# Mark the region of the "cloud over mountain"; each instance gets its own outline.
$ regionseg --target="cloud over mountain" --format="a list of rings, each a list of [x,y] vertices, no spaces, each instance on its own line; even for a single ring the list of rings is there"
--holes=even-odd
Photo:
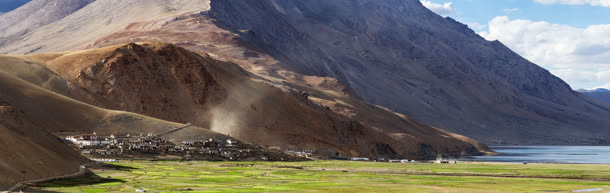
[[[543,21],[539,22],[527,20],[512,20],[505,16],[500,16],[493,19],[489,22],[489,30],[480,34],[489,40],[498,40],[504,43],[521,55],[530,60],[543,66],[551,71],[556,75],[571,83],[575,88],[593,88],[610,82],[610,25],[592,25],[585,28],[578,28],[565,25],[548,23]]]
[[[556,4],[575,5],[586,5],[597,6],[610,7],[610,0],[535,0],[535,2],[543,4]]]
[[[440,4],[441,3],[435,3],[430,0],[420,0],[421,3],[427,8],[440,15],[445,16],[456,13],[455,7],[454,9],[452,6],[452,2],[448,2]]]

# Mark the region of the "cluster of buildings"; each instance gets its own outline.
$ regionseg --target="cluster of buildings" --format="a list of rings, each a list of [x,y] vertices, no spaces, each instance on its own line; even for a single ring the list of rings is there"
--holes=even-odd
[[[79,146],[80,147],[92,146],[107,145],[113,143],[113,140],[108,138],[98,138],[95,132],[92,134],[88,134],[72,136],[68,136],[64,139],[68,141],[69,141]]]
[[[157,137],[150,133],[146,135],[141,134],[139,135],[124,134],[112,135],[104,137],[100,137],[95,133],[91,134],[86,134],[70,136],[65,137],[64,141],[69,141],[78,147],[85,154],[93,154],[95,153],[103,155],[112,155],[116,154],[119,155],[126,151],[132,151],[149,152],[153,153],[161,150],[163,146],[169,145],[169,142],[163,139]]]
[[[289,149],[284,151],[286,154],[298,157],[303,157],[308,158],[312,157],[315,151],[313,150],[297,150]]]
[[[75,144],[75,148],[81,149],[81,153],[87,156],[99,159],[104,158],[150,157],[165,155],[179,156],[185,159],[226,160],[240,160],[255,157],[264,160],[268,159],[264,154],[261,147],[241,143],[235,139],[214,137],[196,141],[186,141],[176,144],[149,133],[147,135],[115,134],[108,136],[98,136],[94,133],[90,134],[68,136],[63,139]]]
[[[95,133],[91,134],[87,134],[68,136],[63,140],[73,143],[74,147],[80,150],[83,155],[96,159],[103,160],[102,162],[107,162],[116,158],[159,158],[159,156],[177,156],[184,159],[201,160],[279,160],[306,159],[322,153],[314,150],[292,149],[283,149],[279,147],[269,147],[266,149],[248,144],[240,143],[239,141],[229,138],[213,137],[200,140],[183,141],[178,143],[173,143],[157,136],[151,133],[135,135],[127,134],[115,134],[108,136],[99,136]],[[416,160],[402,159],[386,159],[382,158],[374,159],[364,157],[333,157],[340,160],[384,162],[399,163],[416,163]],[[455,161],[451,161],[439,158],[430,163],[458,163]],[[274,150],[270,152],[267,150]]]

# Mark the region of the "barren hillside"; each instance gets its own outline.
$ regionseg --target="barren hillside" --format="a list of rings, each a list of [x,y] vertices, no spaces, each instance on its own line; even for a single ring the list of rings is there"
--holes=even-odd
[[[71,86],[70,93],[85,93],[78,99],[87,103],[106,108],[129,111],[171,121],[186,122],[233,136],[239,139],[253,143],[291,148],[326,149],[349,155],[373,155],[423,157],[436,157],[437,153],[455,155],[480,153],[488,150],[485,146],[462,138],[447,137],[445,132],[419,124],[385,109],[370,105],[340,92],[324,91],[301,85],[288,83],[271,77],[267,79],[248,73],[235,64],[216,60],[205,55],[201,56],[185,49],[170,44],[152,43],[139,43],[122,45],[90,50],[22,56],[23,60],[36,61],[62,76]]]
[[[58,176],[77,172],[80,163],[86,161],[73,150],[65,145],[48,131],[42,127],[35,126],[22,112],[6,102],[0,96],[0,155],[0,190],[3,190],[13,185],[18,181],[26,179],[35,179]],[[8,77],[6,74],[0,73],[0,80],[4,83],[10,82],[15,77]],[[2,88],[3,93],[7,92]]]
[[[209,1],[199,0],[153,1],[131,0],[127,1],[96,1],[55,22],[13,39],[15,42],[0,43],[0,53],[23,54],[96,48],[141,41],[161,41],[185,47],[193,51],[209,53],[212,58],[235,63],[246,70],[267,79],[274,79],[323,90],[334,90],[404,114],[417,121],[469,136],[493,144],[601,144],[610,136],[609,123],[605,118],[610,115],[610,107],[576,93],[564,82],[547,71],[517,55],[499,42],[486,41],[464,25],[450,18],[443,18],[429,11],[416,0],[397,1],[348,0],[328,1],[274,1],[270,0],[252,1]]]
[[[16,61],[3,58],[0,63],[3,63],[0,72],[0,155],[0,190],[13,185],[18,181],[45,178],[71,174],[77,171],[80,164],[86,162],[80,155],[62,142],[55,134],[60,132],[81,133],[89,133],[96,132],[102,135],[108,135],[112,133],[164,133],[184,125],[131,113],[112,111],[106,110],[79,102],[44,89],[17,77],[6,73],[5,61]],[[190,127],[166,136],[170,140],[177,143],[183,140],[204,137],[223,136],[223,135],[198,127]],[[27,77],[39,76],[40,77],[28,79],[34,81],[44,79],[46,75],[34,72]]]

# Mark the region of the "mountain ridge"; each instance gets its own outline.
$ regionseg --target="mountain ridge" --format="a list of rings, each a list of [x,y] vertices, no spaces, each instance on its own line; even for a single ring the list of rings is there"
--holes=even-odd
[[[104,108],[133,112],[175,122],[190,122],[194,125],[233,136],[247,142],[288,148],[329,149],[344,155],[391,156],[409,156],[420,159],[434,157],[438,154],[455,155],[484,153],[490,151],[486,146],[468,138],[425,126],[406,118],[339,93],[329,93],[308,87],[299,89],[281,81],[263,79],[250,74],[234,64],[215,60],[204,54],[200,55],[174,45],[152,42],[140,42],[95,49],[56,53],[36,54],[18,57],[27,62],[19,64],[7,59],[11,64],[0,63],[0,69],[21,76],[52,90],[57,88],[59,93],[63,93],[76,100]],[[32,70],[28,72],[43,73],[36,76],[51,77],[58,76],[66,81],[53,84],[24,76],[22,71],[10,70],[17,66],[47,67],[52,71]],[[108,120],[119,115],[97,117],[90,120]],[[49,116],[38,120],[62,120],[62,118]],[[107,129],[96,129],[100,134],[112,131]]]
[[[577,91],[589,97],[601,102],[608,104],[610,104],[610,90],[602,88],[600,88],[596,89],[588,90],[584,89],[580,89]]]
[[[215,18],[218,24],[238,34],[259,49],[276,58],[287,68],[306,75],[335,77],[354,90],[356,94],[369,102],[394,109],[424,123],[467,135],[491,144],[596,144],[607,140],[596,138],[597,134],[587,128],[597,128],[607,137],[609,123],[603,117],[610,114],[606,105],[597,103],[572,91],[569,85],[547,71],[521,57],[497,41],[486,41],[464,25],[450,18],[443,18],[426,9],[417,0],[401,1],[310,1],[306,3],[295,1],[268,1],[246,2],[244,1],[211,1],[210,17]],[[522,136],[537,136],[529,138]]]
[[[401,1],[397,0],[383,1],[360,0],[356,1],[274,1],[270,0],[254,1],[175,1],[179,3],[193,3],[200,8],[185,8],[177,5],[167,13],[162,7],[166,4],[157,1],[147,4],[133,0],[134,5],[149,5],[160,11],[148,13],[151,17],[144,19],[121,15],[111,22],[115,30],[103,30],[82,35],[97,26],[92,25],[67,27],[66,22],[85,23],[109,16],[98,12],[91,18],[78,17],[82,10],[57,22],[48,25],[30,34],[20,37],[28,46],[8,44],[0,45],[0,53],[36,53],[102,47],[140,41],[168,41],[197,52],[209,53],[211,57],[232,62],[260,77],[339,91],[374,104],[387,107],[423,123],[475,138],[491,144],[599,144],[608,138],[608,121],[603,118],[610,114],[609,107],[573,91],[565,82],[513,52],[498,41],[486,41],[464,25],[450,18],[440,17],[424,7],[418,0]],[[82,9],[93,10],[96,5],[109,8],[110,12],[130,9],[130,6],[118,6],[114,9],[97,1]],[[58,46],[58,41],[70,35],[80,37],[74,41]],[[35,35],[54,33],[43,41]]]

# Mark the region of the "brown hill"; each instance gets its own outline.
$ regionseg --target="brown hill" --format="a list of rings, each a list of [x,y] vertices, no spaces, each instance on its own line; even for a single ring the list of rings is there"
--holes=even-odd
[[[47,89],[62,88],[66,87],[56,87],[44,81],[39,81],[40,85],[35,85],[39,79],[21,79],[11,73],[20,72],[6,69],[13,69],[17,66],[21,66],[26,69],[33,67],[38,68],[44,65],[39,63],[35,63],[27,59],[28,63],[11,63],[14,61],[19,61],[24,59],[9,57],[4,57],[0,59],[0,71],[5,77],[6,81],[3,81],[0,98],[8,104],[22,112],[25,117],[32,122],[32,124],[43,128],[51,133],[64,132],[90,133],[96,132],[102,135],[114,133],[145,133],[149,132],[156,133],[164,133],[185,125],[179,123],[171,122],[122,111],[114,111],[101,108],[81,102]],[[184,129],[184,132],[197,133],[201,136],[212,135],[222,135],[202,128],[194,127]],[[84,90],[77,86],[70,85],[68,93],[79,93],[72,96],[80,96],[91,97]],[[54,72],[43,67],[40,74],[36,74],[41,77],[58,77]],[[183,136],[177,135],[175,141],[190,137],[188,134]],[[32,76],[40,71],[32,70]]]
[[[29,62],[21,64],[13,61],[25,61],[19,58],[3,57],[0,60],[0,103],[0,175],[0,189],[5,189],[19,181],[59,176],[73,173],[78,171],[78,166],[86,161],[79,154],[64,144],[54,134],[59,132],[88,133],[96,132],[102,135],[108,135],[112,133],[163,133],[183,126],[183,124],[169,122],[131,113],[111,111],[85,104],[44,89],[6,72],[18,74],[26,71],[14,70],[15,65],[22,65],[26,69],[38,69],[42,71],[32,70],[30,75],[20,74],[24,77],[36,77],[27,80],[52,88],[61,88],[48,83],[48,77],[54,77],[49,69],[40,69],[41,65]],[[163,136],[174,142],[202,137],[225,136],[199,127],[189,127],[166,136]],[[29,63],[32,68],[26,67]]]
[[[457,155],[474,154],[489,151],[487,147],[463,137],[456,137],[443,131],[418,124],[382,108],[377,107],[340,93],[319,90],[309,87],[277,80],[265,79],[248,73],[234,64],[215,60],[207,56],[201,56],[182,48],[167,44],[152,43],[122,45],[98,49],[50,54],[31,55],[23,58],[47,66],[66,80],[72,85],[70,93],[84,93],[80,100],[94,105],[112,109],[120,109],[177,122],[191,122],[196,125],[233,136],[252,143],[303,149],[331,150],[346,155],[363,155],[406,156],[414,158],[434,158],[439,154]]]

